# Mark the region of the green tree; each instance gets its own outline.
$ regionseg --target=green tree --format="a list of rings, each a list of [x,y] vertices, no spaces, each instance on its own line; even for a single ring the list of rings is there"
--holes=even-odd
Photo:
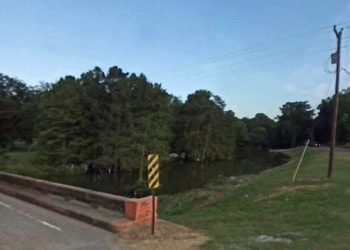
[[[315,125],[314,134],[315,140],[321,143],[325,143],[329,142],[331,129],[333,106],[333,102],[331,98],[328,98],[321,101],[317,108],[318,110],[318,115],[315,119]]]
[[[276,127],[277,145],[281,147],[294,147],[303,144],[306,140],[312,136],[314,111],[308,103],[307,100],[303,102],[288,102],[280,108],[282,114],[276,118],[278,119]]]
[[[242,121],[237,119],[236,124],[236,145],[240,147],[243,147],[248,145],[250,141],[248,130],[246,123]]]
[[[15,140],[25,141],[26,142],[31,143],[34,133],[34,123],[36,115],[37,99],[40,93],[34,89],[28,88],[25,83],[17,79],[1,74],[0,75],[0,147],[10,146]]]
[[[263,113],[257,113],[254,118],[251,119],[245,118],[241,120],[247,125],[247,127],[250,140],[250,144],[256,147],[260,148],[264,148],[271,147],[273,143],[273,135],[275,126],[275,122]]]
[[[229,110],[224,113],[224,118],[223,127],[221,128],[221,132],[220,134],[222,138],[223,143],[221,144],[223,145],[222,152],[222,157],[223,159],[227,159],[232,158],[233,155],[237,145],[237,130],[236,126],[237,122],[237,117],[236,119],[235,114],[233,111]]]
[[[105,117],[102,127],[98,129],[99,133],[98,143],[99,145],[99,154],[97,160],[98,164],[113,166],[119,169],[130,171],[139,170],[139,181],[142,181],[146,163],[145,158],[148,153],[155,153],[160,154],[164,160],[169,151],[169,147],[172,136],[171,126],[172,114],[170,104],[171,96],[158,84],[151,84],[143,74],[139,75],[124,73],[119,67],[111,67],[104,81],[106,88],[107,96],[103,99],[107,100],[107,105],[104,109]]]
[[[321,104],[318,107],[319,112],[315,123],[315,139],[322,143],[326,143],[330,141],[330,136],[332,120],[333,112],[333,99],[329,97],[329,98],[322,100]],[[350,87],[340,92],[338,115],[337,126],[337,142],[341,144],[350,142],[350,118],[349,120],[350,114]]]
[[[38,132],[37,139],[39,146],[40,155],[43,160],[51,164],[58,164],[63,165],[74,162],[79,163],[84,162],[83,153],[85,147],[83,135],[84,135],[84,124],[83,109],[81,99],[82,88],[81,87],[78,80],[72,76],[68,76],[61,79],[46,90],[42,95],[40,100],[39,111],[40,114],[37,127]]]
[[[194,93],[189,95],[186,101],[181,108],[178,114],[177,123],[178,133],[176,137],[175,148],[177,152],[185,152],[188,158],[192,160],[201,162],[206,161],[221,160],[227,158],[232,155],[234,148],[236,135],[233,127],[234,125],[234,112],[224,112],[225,105],[224,101],[218,96],[213,95],[211,92],[204,90],[199,90]]]

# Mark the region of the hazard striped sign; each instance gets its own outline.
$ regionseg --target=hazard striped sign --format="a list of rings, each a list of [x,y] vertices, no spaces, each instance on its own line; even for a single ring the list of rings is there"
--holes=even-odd
[[[150,189],[154,189],[159,187],[159,155],[155,154],[149,154],[147,158],[148,162],[148,186]]]

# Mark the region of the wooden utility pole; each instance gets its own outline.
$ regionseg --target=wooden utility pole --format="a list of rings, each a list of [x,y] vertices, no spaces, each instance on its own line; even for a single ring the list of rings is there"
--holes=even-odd
[[[335,89],[335,93],[333,99],[334,103],[333,112],[333,116],[331,132],[331,141],[329,158],[328,173],[328,178],[332,177],[333,166],[334,160],[334,154],[336,143],[336,138],[337,118],[338,114],[339,96],[339,87],[340,67],[341,45],[341,40],[342,36],[343,28],[339,31],[338,32],[335,25],[333,29],[337,39],[336,63],[336,76]]]

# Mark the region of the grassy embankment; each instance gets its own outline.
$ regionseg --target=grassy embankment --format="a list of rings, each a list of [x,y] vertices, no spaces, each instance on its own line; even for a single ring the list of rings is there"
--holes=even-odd
[[[350,249],[350,152],[336,152],[334,176],[330,181],[325,178],[327,170],[328,151],[324,149],[308,149],[295,184],[291,184],[291,179],[301,153],[300,149],[286,152],[292,157],[289,162],[279,167],[264,172],[252,180],[238,187],[228,182],[209,186],[204,189],[198,189],[172,196],[160,196],[160,217],[178,223],[182,224],[206,233],[212,240],[203,247],[210,249]]]

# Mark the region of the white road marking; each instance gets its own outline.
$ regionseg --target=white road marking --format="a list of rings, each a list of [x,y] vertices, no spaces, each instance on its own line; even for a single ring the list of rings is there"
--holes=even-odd
[[[62,232],[62,229],[45,221],[43,220],[39,220],[41,224],[42,224],[49,227],[57,230],[58,231]]]
[[[11,209],[12,209],[12,206],[6,203],[4,203],[0,201],[0,205],[6,208]]]
[[[62,229],[48,222],[38,219],[31,215],[27,213],[23,212],[20,210],[14,208],[10,205],[6,203],[0,201],[0,206],[2,206],[19,214],[35,221],[52,229],[54,229],[60,232],[62,232]]]

